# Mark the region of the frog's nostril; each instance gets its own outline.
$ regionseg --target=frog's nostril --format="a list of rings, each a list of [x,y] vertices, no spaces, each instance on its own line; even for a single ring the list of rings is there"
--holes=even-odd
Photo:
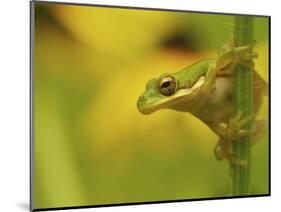
[[[142,107],[145,103],[147,99],[143,94],[142,96],[140,96],[137,102],[138,107]]]
[[[143,95],[141,96],[140,97],[140,101],[145,101],[146,99],[147,98]]]

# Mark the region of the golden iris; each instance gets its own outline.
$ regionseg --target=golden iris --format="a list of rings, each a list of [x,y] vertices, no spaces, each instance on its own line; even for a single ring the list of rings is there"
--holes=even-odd
[[[166,76],[159,80],[159,82],[158,86],[159,90],[163,95],[168,96],[169,96],[175,93],[177,88],[177,83],[175,78],[171,76]]]

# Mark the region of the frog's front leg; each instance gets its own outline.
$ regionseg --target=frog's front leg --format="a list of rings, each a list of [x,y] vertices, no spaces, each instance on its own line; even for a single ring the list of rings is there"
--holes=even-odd
[[[253,68],[254,64],[253,59],[258,56],[257,55],[254,51],[253,53],[253,48],[254,44],[238,47],[231,47],[228,49],[223,51],[218,57],[209,67],[207,71],[205,76],[205,80],[204,84],[201,88],[202,92],[206,94],[208,94],[212,92],[215,88],[215,81],[217,76],[221,74],[230,73],[232,73],[237,64],[240,64]]]

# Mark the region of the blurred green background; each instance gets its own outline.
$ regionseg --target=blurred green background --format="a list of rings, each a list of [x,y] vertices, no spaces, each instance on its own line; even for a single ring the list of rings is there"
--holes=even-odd
[[[34,143],[35,153],[35,178],[34,203],[36,208],[90,205],[213,197],[222,197],[230,194],[231,186],[231,178],[229,174],[229,165],[227,161],[216,161],[213,150],[219,138],[203,123],[189,114],[167,110],[159,111],[146,117],[137,111],[136,102],[147,81],[164,73],[177,71],[203,58],[216,56],[218,50],[231,38],[234,16],[209,14],[106,8],[53,4],[35,3],[35,33],[34,104],[35,120],[34,125],[35,139]],[[253,194],[268,194],[268,131],[252,149],[251,181]],[[268,18],[256,16],[254,37],[258,42],[256,47],[259,57],[256,62],[256,70],[268,82]],[[258,116],[268,118],[268,98],[266,97]]]

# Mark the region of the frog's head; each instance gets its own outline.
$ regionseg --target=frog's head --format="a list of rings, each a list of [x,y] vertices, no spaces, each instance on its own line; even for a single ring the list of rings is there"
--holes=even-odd
[[[162,109],[168,108],[173,109],[178,109],[178,110],[183,108],[187,110],[192,107],[195,101],[200,94],[200,87],[203,85],[205,77],[203,76],[198,77],[194,78],[191,77],[187,78],[189,80],[183,80],[187,76],[183,77],[181,76],[177,74],[165,74],[161,76],[157,79],[152,79],[146,84],[145,91],[139,98],[137,102],[137,106],[139,111],[143,114],[148,114],[152,113],[157,110]]]

